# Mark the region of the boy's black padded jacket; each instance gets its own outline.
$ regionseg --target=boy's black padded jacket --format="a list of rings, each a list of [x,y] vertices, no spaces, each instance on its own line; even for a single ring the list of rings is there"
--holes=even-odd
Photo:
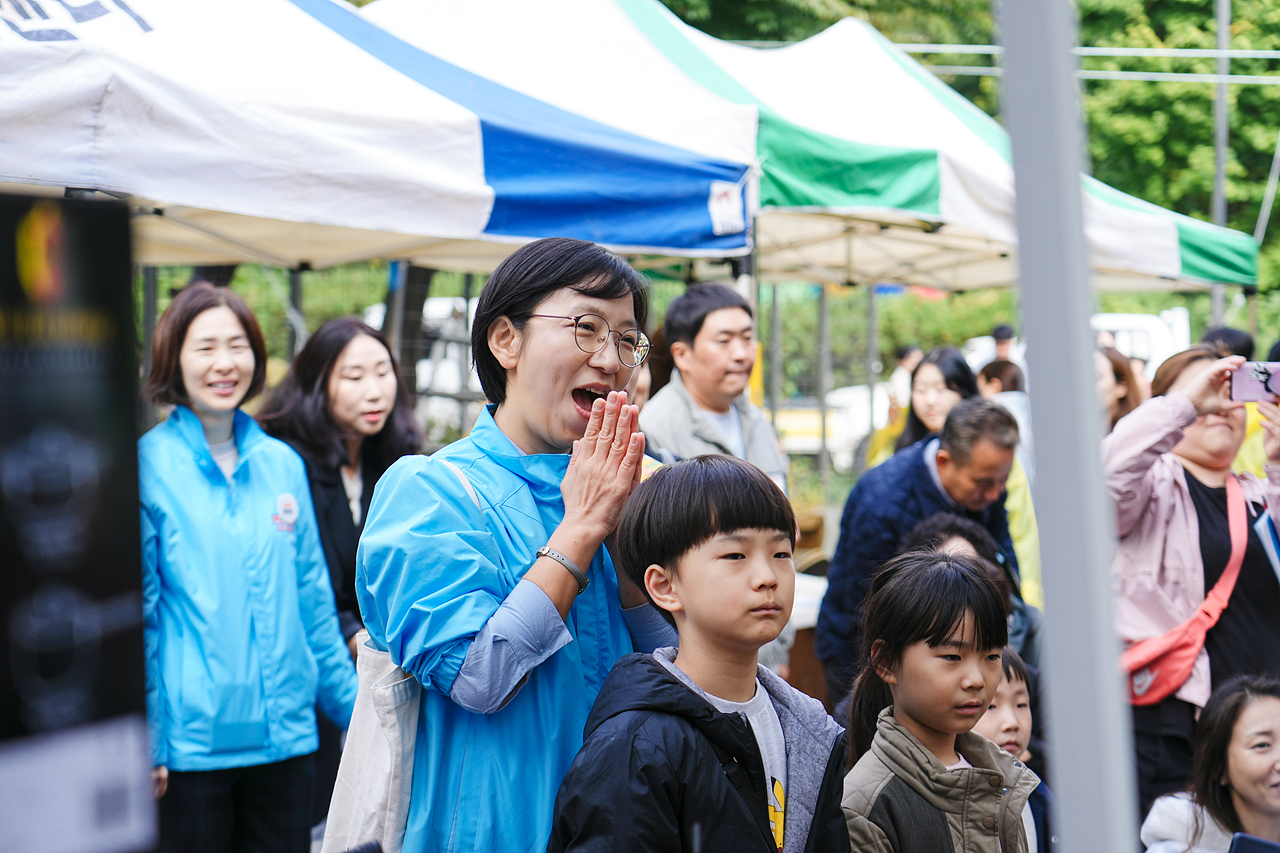
[[[633,654],[621,659],[607,678],[587,720],[583,746],[566,775],[557,796],[549,851],[680,851],[704,853],[777,853],[768,820],[763,761],[751,727],[744,716],[717,711],[697,686],[667,669],[655,656],[674,659],[675,649],[659,649],[652,655]],[[759,679],[778,713],[788,754],[783,853],[848,853],[848,832],[840,805],[845,734],[819,702],[795,690],[766,668],[759,667]]]

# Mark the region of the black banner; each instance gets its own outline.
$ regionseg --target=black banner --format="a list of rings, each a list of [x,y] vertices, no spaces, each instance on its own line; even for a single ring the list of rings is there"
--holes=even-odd
[[[0,196],[0,567],[0,791],[0,827],[24,849],[147,850],[154,836],[154,805],[147,796],[144,709],[144,673],[135,408],[137,377],[128,208],[117,202]],[[10,796],[19,780],[30,796]]]

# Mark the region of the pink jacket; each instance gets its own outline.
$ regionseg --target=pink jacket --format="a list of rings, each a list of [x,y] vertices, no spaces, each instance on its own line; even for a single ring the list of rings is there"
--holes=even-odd
[[[1175,391],[1167,396],[1153,398],[1119,421],[1102,444],[1104,475],[1108,491],[1115,503],[1118,544],[1112,568],[1117,633],[1126,644],[1165,633],[1190,617],[1206,596],[1197,515],[1187,487],[1185,470],[1170,451],[1197,416],[1194,406],[1186,395]],[[1249,472],[1238,475],[1246,500],[1264,504],[1280,523],[1280,468],[1268,465],[1265,483]],[[1203,648],[1187,681],[1174,695],[1201,708],[1211,695],[1210,662]]]

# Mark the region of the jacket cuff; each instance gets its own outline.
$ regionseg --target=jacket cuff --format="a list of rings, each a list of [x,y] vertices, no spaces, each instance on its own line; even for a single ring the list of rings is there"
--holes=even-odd
[[[1166,399],[1169,401],[1171,412],[1179,428],[1184,429],[1192,423],[1199,417],[1194,404],[1183,391],[1175,391],[1166,395]]]
[[[456,678],[450,688],[449,697],[460,706],[477,713],[492,713],[505,705],[524,682],[527,675],[573,639],[558,611],[544,591],[530,580],[522,579],[472,641]]]

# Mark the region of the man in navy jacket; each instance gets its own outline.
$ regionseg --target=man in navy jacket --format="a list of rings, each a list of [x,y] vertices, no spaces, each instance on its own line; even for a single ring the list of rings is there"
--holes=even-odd
[[[881,465],[864,473],[850,494],[843,513],[840,536],[828,575],[829,587],[823,600],[816,629],[815,649],[827,677],[830,703],[834,704],[848,692],[860,651],[861,604],[876,570],[898,552],[900,540],[919,522],[941,512],[954,513],[979,522],[993,535],[1016,578],[1017,567],[1005,510],[1005,485],[1011,470],[1019,435],[1015,418],[1000,405],[975,397],[958,404],[949,414],[939,435],[931,435],[902,450]]]

